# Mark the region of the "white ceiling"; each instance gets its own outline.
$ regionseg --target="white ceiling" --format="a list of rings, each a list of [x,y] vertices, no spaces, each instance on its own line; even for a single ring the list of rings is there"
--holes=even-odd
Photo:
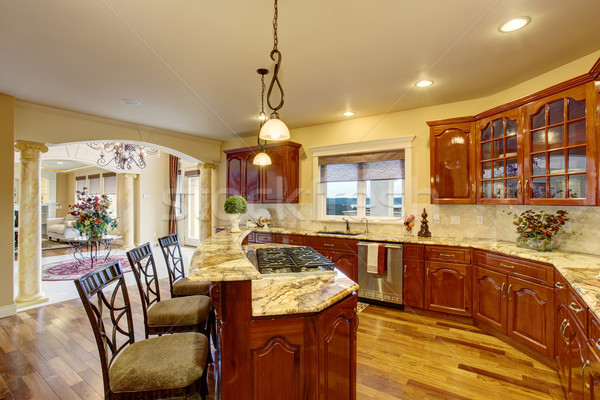
[[[271,68],[273,2],[269,0],[193,1],[123,0],[0,0],[0,91],[17,99],[222,140],[257,131],[260,94],[259,67]],[[286,95],[281,117],[292,128],[342,120],[341,112],[351,108],[360,117],[489,95],[600,49],[600,0],[372,0],[280,0],[279,48],[284,56],[280,77]],[[531,24],[519,32],[504,34],[496,30],[501,22],[523,14],[532,18]],[[413,84],[424,76],[436,82],[428,89],[416,89]],[[135,108],[121,104],[119,98],[136,98],[143,104]]]

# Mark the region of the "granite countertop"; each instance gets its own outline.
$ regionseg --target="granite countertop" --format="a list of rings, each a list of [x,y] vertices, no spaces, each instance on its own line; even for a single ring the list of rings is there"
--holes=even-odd
[[[204,241],[194,253],[190,267],[190,279],[217,281],[252,280],[253,316],[269,316],[317,312],[340,300],[358,289],[358,285],[339,271],[334,275],[303,275],[296,277],[263,277],[246,257],[246,252],[241,243],[250,230],[240,233],[220,232]],[[540,252],[516,247],[514,242],[467,238],[434,238],[422,239],[415,236],[392,237],[362,234],[353,236],[317,233],[292,229],[272,228],[257,231],[303,235],[346,238],[357,240],[469,247],[551,264],[559,271],[586,303],[596,316],[600,317],[600,256],[556,250],[549,252]]]
[[[553,265],[571,285],[587,304],[591,311],[600,318],[600,256],[585,253],[567,252],[556,250],[549,252],[542,252],[516,247],[514,242],[485,239],[434,237],[425,239],[412,236],[391,237],[378,235],[360,234],[351,236],[310,232],[296,229],[272,228],[268,230],[261,229],[256,231],[288,234],[346,238],[358,240],[403,243],[415,243],[431,245],[439,245],[465,247],[490,251],[535,261],[545,262]]]

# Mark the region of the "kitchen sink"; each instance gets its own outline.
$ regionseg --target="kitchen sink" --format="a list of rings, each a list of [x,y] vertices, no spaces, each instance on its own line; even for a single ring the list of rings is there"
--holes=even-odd
[[[340,235],[351,236],[355,236],[360,235],[365,233],[361,232],[355,232],[337,231],[318,231],[315,233],[325,234]]]

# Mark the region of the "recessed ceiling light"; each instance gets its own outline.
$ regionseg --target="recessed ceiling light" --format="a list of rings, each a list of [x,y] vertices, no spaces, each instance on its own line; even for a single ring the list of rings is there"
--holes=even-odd
[[[505,22],[498,27],[499,31],[505,33],[512,32],[520,29],[526,26],[532,20],[528,17],[525,16],[513,18]]]
[[[343,112],[342,115],[347,117],[354,116],[355,114],[355,112],[351,111],[345,111],[347,112]]]
[[[64,163],[62,161],[58,161],[56,162],[58,165],[62,165]]]
[[[426,87],[431,86],[433,83],[433,81],[429,80],[421,80],[414,85],[417,87],[423,88]]]
[[[141,102],[135,99],[125,98],[121,98],[120,101],[122,104],[132,106],[137,106],[141,105]]]

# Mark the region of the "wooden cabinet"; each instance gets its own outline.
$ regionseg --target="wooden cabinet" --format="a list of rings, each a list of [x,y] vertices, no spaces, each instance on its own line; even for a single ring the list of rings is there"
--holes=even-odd
[[[405,306],[417,308],[424,308],[424,285],[425,281],[424,272],[424,245],[412,244],[406,243],[408,244],[404,244],[404,248],[403,291],[403,301]]]
[[[539,352],[550,357],[554,357],[554,319],[555,315],[554,304],[554,292],[552,288],[514,277],[508,276],[507,298],[508,302],[507,327],[507,335]]]
[[[475,189],[475,182],[474,121],[473,117],[433,122],[427,122],[430,127],[430,161],[431,183],[431,200],[433,204],[440,203],[463,204],[476,202]]]
[[[436,311],[457,315],[472,316],[471,304],[472,292],[472,286],[471,265],[436,262],[427,261],[425,264],[426,269],[425,276],[425,295],[424,300],[426,309]]]
[[[256,155],[261,150],[258,146],[225,151],[227,158],[227,196],[238,195],[244,196],[249,203],[297,203],[299,199],[299,149],[302,145],[292,142],[270,144],[266,146],[265,151],[271,157],[272,165],[260,167],[252,163]]]
[[[502,333],[507,334],[507,307],[508,301],[506,296],[507,282],[507,275],[476,266],[473,266],[473,317],[478,320],[484,322]]]
[[[298,245],[300,246],[304,244],[304,236],[302,235],[286,234],[278,233],[276,236],[276,243],[294,245]]]
[[[522,204],[523,200],[522,183],[522,136],[518,133],[522,131],[520,109],[515,109],[477,121],[477,146],[477,192],[478,202],[484,204]]]
[[[356,293],[323,312],[319,317],[318,334],[319,374],[319,400],[337,400],[341,399],[356,400],[356,333],[358,326],[358,316],[356,312],[357,300]],[[272,398],[280,398],[278,395]]]
[[[358,280],[358,255],[356,254],[346,253],[334,251],[329,251],[327,257],[334,263],[336,268],[346,275],[349,278],[355,282],[359,281]]]
[[[358,255],[357,240],[320,236],[308,236],[304,238],[304,245],[311,247],[329,259],[334,262],[335,266],[349,278],[356,282],[358,281]]]
[[[249,245],[250,244],[259,244],[272,243],[276,243],[276,235],[275,233],[267,232],[262,232],[254,231],[247,235]]]

